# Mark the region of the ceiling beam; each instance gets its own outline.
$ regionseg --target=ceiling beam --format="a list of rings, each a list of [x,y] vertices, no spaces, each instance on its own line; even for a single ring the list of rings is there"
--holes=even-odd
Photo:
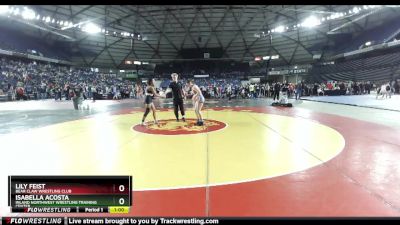
[[[124,40],[126,38],[120,38],[112,43],[108,45],[107,42],[107,37],[108,36],[104,35],[104,42],[105,46],[104,47],[93,59],[89,64],[92,65],[95,60],[105,51],[107,50],[107,52],[109,48],[118,43]],[[105,23],[107,22],[107,18],[105,16]]]
[[[112,61],[115,68],[119,67],[117,65],[117,64],[111,54],[107,48],[108,57],[109,56]]]
[[[289,21],[294,23],[297,24],[301,22],[297,20],[299,19],[293,17],[280,12],[281,11],[275,11],[269,8],[269,6],[267,6],[263,8],[268,11],[276,14],[280,16],[284,17],[289,20]],[[317,28],[314,28],[315,32],[316,31],[327,38],[328,38],[328,35],[324,32]]]
[[[163,37],[161,33],[160,32],[157,42],[156,53],[155,51],[151,57],[152,59],[158,52],[159,54],[160,44],[162,37]],[[164,13],[164,17],[162,27],[163,31],[167,22],[168,15],[165,11]]]
[[[296,52],[298,48],[299,44],[297,44],[291,56],[289,62],[289,64],[290,66],[294,58]]]
[[[179,50],[175,45],[173,42],[172,43],[166,34],[165,34],[163,30],[162,30],[158,27],[155,25],[148,19],[138,11],[139,12],[137,12],[133,10],[129,7],[126,7],[128,10],[137,15],[145,21],[154,28],[160,32],[162,32],[162,34],[164,37],[176,51],[180,51]]]
[[[321,5],[326,9],[327,9],[336,13],[337,12],[332,5]],[[359,24],[354,22],[354,24],[358,30],[362,32],[363,30],[364,32],[364,28],[360,25]],[[348,22],[352,22],[352,19],[348,18],[349,17],[344,17],[344,21],[345,20]]]
[[[44,37],[43,38],[45,41],[47,39],[52,32],[56,30],[56,28],[50,28],[50,31],[46,33]],[[55,18],[54,17],[57,13],[58,9],[59,9],[57,5],[56,8],[56,9],[53,13],[51,17],[51,18]]]
[[[134,38],[133,40],[132,38],[132,47],[131,49],[125,57],[123,58],[118,66],[118,68],[120,68],[128,57],[133,53],[136,59],[140,59],[139,58],[136,53],[135,50],[134,46],[135,42]]]
[[[185,35],[180,47],[180,51],[183,47],[187,37],[191,37],[190,38],[195,45],[198,50],[199,48],[199,46],[196,41],[195,41],[188,28],[185,26],[184,25],[174,13],[171,13],[169,9],[167,9],[167,12],[173,16],[173,17],[185,31]],[[193,27],[192,26],[198,15],[198,10],[196,10],[193,18],[189,26],[189,27]],[[178,14],[182,15],[181,13]]]
[[[211,29],[211,31],[210,35],[205,44],[205,46],[206,48],[208,44],[211,39],[211,36],[214,35],[215,35],[216,38],[220,47],[223,48],[223,46],[216,32],[216,30],[224,20],[228,14],[229,10],[226,10],[224,13],[223,17],[221,18],[215,27],[213,27],[211,23],[209,21],[205,15],[203,11],[201,11],[204,18],[207,22]],[[212,10],[211,11],[212,13]]]
[[[241,30],[248,25],[255,19],[253,18],[257,18],[254,16],[248,20],[241,28],[239,25],[239,31],[235,33],[234,37],[231,40],[228,44],[229,45],[225,46],[224,51],[223,49],[223,54],[226,54],[227,50],[231,45],[236,38],[240,33]],[[228,10],[231,10],[231,7],[229,7]]]
[[[80,14],[86,11],[95,6],[96,5],[90,5],[82,9],[76,13],[71,16],[70,19],[71,21],[73,19]]]

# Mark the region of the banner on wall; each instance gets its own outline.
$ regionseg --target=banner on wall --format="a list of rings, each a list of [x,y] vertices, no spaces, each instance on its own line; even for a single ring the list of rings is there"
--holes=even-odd
[[[194,78],[205,78],[210,76],[207,74],[205,75],[194,75]]]
[[[288,70],[283,70],[273,71],[269,71],[269,75],[287,75],[300,74],[307,73],[308,70],[306,69],[292,69]]]
[[[260,83],[260,80],[262,79],[258,78],[251,78],[249,79],[250,83]]]

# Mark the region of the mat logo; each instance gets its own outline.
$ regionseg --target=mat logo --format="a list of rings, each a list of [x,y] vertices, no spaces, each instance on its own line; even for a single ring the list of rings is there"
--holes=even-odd
[[[168,135],[179,135],[192,134],[205,133],[220,130],[226,127],[226,124],[222,122],[214,120],[204,120],[204,126],[197,126],[196,123],[197,121],[194,119],[187,119],[186,122],[181,121],[179,122],[173,119],[169,120],[159,120],[158,124],[150,123],[146,126],[138,125],[134,126],[133,129],[135,131],[151,134]]]

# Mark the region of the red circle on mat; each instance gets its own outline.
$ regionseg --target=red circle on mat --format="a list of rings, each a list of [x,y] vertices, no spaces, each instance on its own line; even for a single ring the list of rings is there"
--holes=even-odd
[[[135,125],[132,129],[139,132],[151,134],[166,135],[179,135],[192,134],[205,133],[220,130],[228,126],[222,122],[214,120],[204,120],[204,126],[196,126],[197,120],[195,119],[186,119],[186,122],[181,121],[179,122],[173,119],[168,120],[159,120],[157,125],[151,122],[146,125]]]

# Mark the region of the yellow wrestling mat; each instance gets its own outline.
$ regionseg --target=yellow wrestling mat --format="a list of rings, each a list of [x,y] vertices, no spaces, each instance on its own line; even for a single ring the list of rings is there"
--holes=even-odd
[[[140,123],[143,113],[133,111],[129,114],[116,115],[102,114],[91,118],[61,123],[16,134],[7,135],[0,138],[2,149],[12,149],[12,151],[4,151],[0,153],[5,162],[5,166],[1,168],[3,175],[132,175],[134,190],[169,189],[244,182],[254,180],[278,176],[304,170],[318,165],[331,159],[340,153],[344,147],[345,141],[341,134],[329,127],[309,120],[284,116],[246,111],[221,110],[217,111],[211,109],[203,112],[205,119],[212,119],[214,125],[221,125],[216,131],[190,134],[168,135],[144,133],[133,128]],[[161,128],[154,127],[151,129],[200,129],[195,127],[187,128],[184,122],[175,123],[173,111],[157,112],[158,119],[164,122]],[[194,111],[187,111],[187,118],[195,118]],[[153,120],[150,112],[146,120]]]

